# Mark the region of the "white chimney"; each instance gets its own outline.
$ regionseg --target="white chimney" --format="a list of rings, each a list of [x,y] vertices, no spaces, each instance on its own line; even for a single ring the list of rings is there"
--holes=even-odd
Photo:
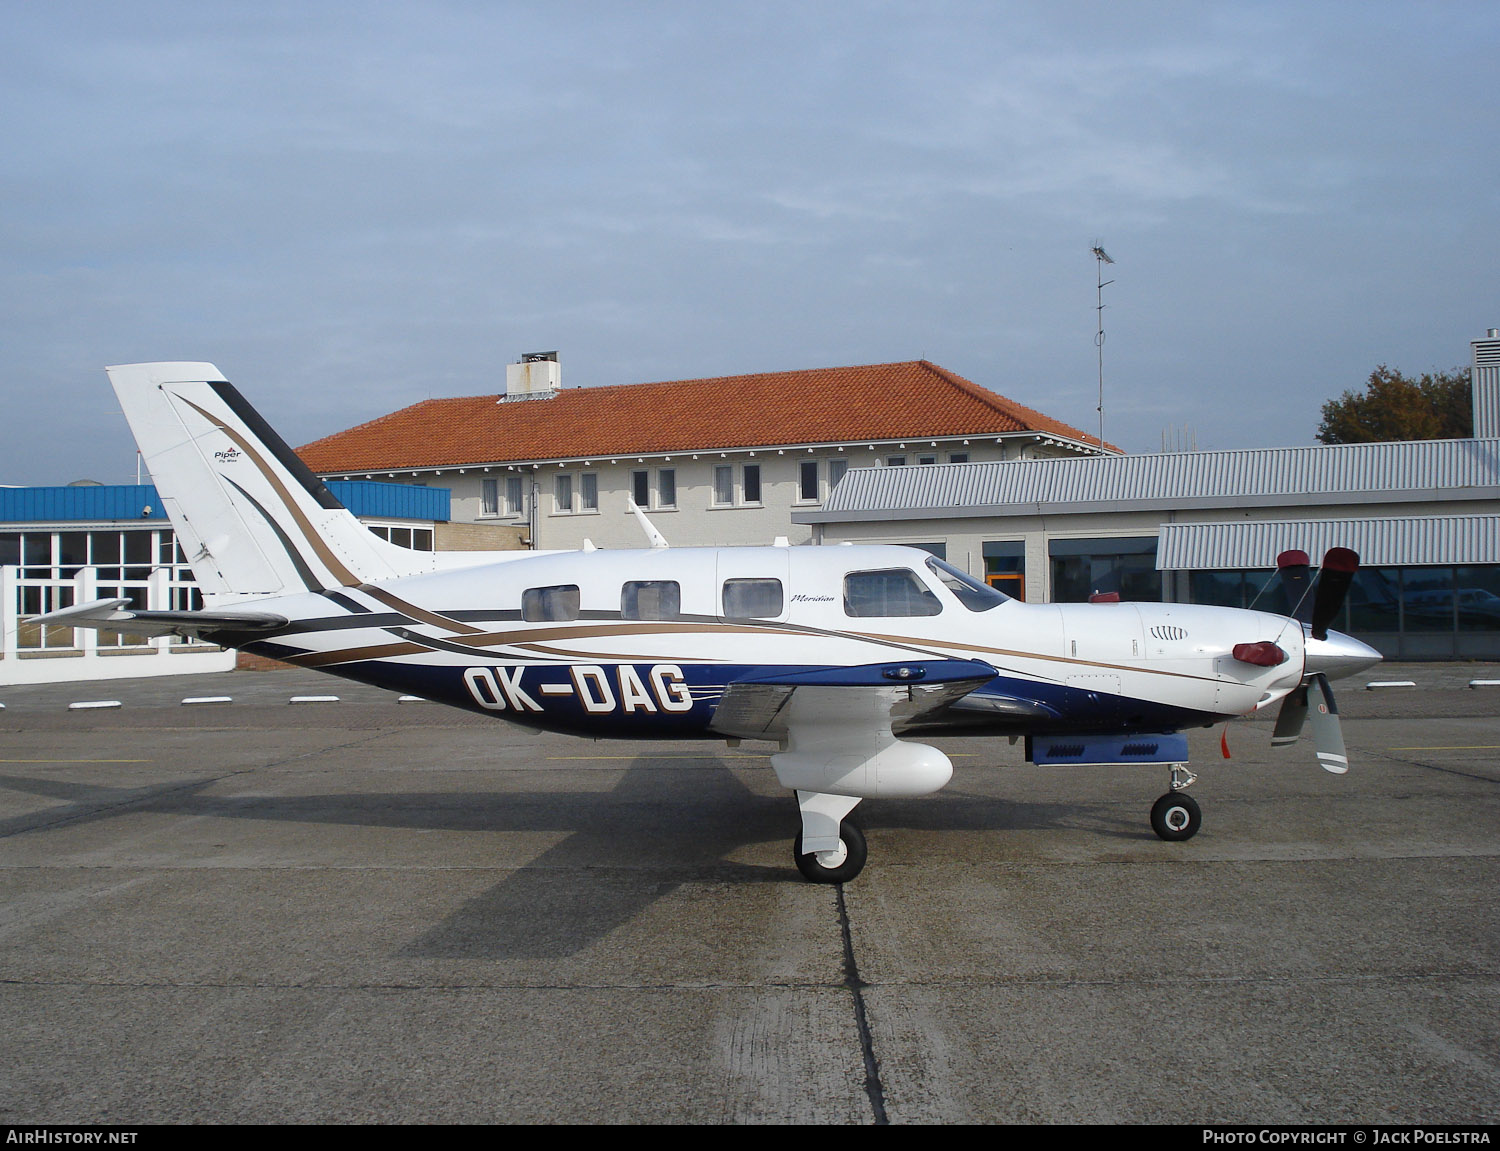
[[[560,388],[560,364],[556,350],[547,352],[524,353],[519,362],[507,366],[506,392],[498,402],[552,398]]]
[[[1473,413],[1473,426],[1472,433],[1475,438],[1500,438],[1500,329],[1490,328],[1485,339],[1472,341],[1471,389]]]

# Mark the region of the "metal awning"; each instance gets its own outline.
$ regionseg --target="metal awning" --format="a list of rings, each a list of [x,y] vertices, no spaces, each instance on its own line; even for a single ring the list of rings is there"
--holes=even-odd
[[[1317,564],[1328,547],[1348,547],[1359,554],[1362,566],[1394,566],[1500,564],[1500,515],[1351,518],[1323,520],[1172,523],[1161,525],[1156,569],[1174,571],[1274,568],[1277,555],[1286,549],[1302,549]]]

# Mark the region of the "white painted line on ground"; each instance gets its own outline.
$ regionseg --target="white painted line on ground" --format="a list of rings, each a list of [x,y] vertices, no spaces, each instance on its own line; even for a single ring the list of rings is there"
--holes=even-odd
[[[295,696],[290,698],[289,703],[312,703],[339,702],[340,696]]]
[[[1477,679],[1469,681],[1468,686],[1472,688],[1500,686],[1500,680],[1494,679]]]
[[[74,710],[108,708],[117,708],[122,706],[121,701],[81,701],[68,704],[69,710]]]
[[[232,702],[232,697],[226,696],[215,696],[211,697],[188,697],[181,700],[182,705],[204,704],[228,703]]]
[[[403,695],[398,697],[397,703],[430,702],[424,697],[409,695]]]
[[[1382,688],[1407,687],[1416,687],[1415,681],[1407,680],[1399,681],[1374,681],[1366,683],[1366,690],[1370,690]]]

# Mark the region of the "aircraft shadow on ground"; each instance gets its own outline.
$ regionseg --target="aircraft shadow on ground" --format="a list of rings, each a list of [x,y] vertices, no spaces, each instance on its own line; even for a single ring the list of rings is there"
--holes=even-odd
[[[564,833],[564,838],[523,864],[397,951],[404,958],[558,959],[584,951],[687,882],[724,884],[803,883],[790,858],[798,818],[791,796],[757,796],[723,764],[698,769],[665,768],[645,755],[622,769],[618,783],[609,791],[439,792],[260,796],[204,795],[218,780],[211,778],[126,788],[10,774],[0,776],[0,787],[61,802],[58,806],[0,820],[0,837],[139,814],[479,833]],[[1151,839],[1150,830],[1084,804],[1020,803],[989,796],[940,793],[919,799],[865,801],[855,814],[862,827],[926,832],[1083,829],[1113,838]],[[776,843],[778,861],[773,865],[734,862],[747,846]]]

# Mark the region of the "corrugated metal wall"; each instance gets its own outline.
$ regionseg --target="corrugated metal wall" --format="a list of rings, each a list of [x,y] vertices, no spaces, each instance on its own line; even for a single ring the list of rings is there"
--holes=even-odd
[[[938,508],[1064,509],[1056,505],[1159,501],[1190,506],[1194,499],[1388,493],[1436,490],[1500,487],[1500,439],[1443,440],[1069,459],[1014,461],[958,465],[852,468],[825,504],[825,512],[922,511]]]
[[[1500,515],[1459,516],[1211,523],[1177,523],[1161,525],[1156,568],[1173,571],[1274,568],[1277,554],[1288,549],[1306,550],[1315,565],[1330,547],[1348,547],[1358,553],[1363,567],[1500,563]]]

